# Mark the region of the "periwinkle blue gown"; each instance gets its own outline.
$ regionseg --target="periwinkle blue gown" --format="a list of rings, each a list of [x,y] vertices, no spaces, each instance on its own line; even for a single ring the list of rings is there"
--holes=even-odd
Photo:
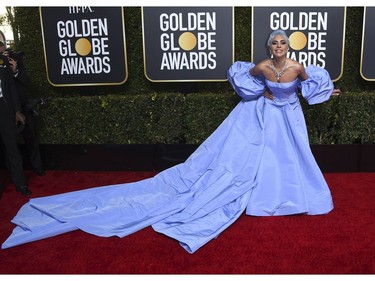
[[[16,226],[10,236],[2,245],[3,249],[53,236],[78,229],[99,236],[107,237],[112,236],[124,237],[150,225],[156,231],[178,240],[183,248],[192,254],[227,228],[245,211],[247,215],[260,216],[273,216],[297,214],[319,215],[329,213],[333,208],[331,193],[310,149],[304,117],[296,90],[297,86],[302,89],[302,94],[309,104],[321,103],[329,99],[334,88],[328,73],[323,69],[312,65],[305,69],[309,77],[306,81],[297,80],[287,83],[270,82],[262,77],[253,77],[248,72],[255,64],[248,62],[235,62],[228,71],[228,79],[237,93],[243,98],[223,122],[197,149],[185,162],[168,169],[151,178],[132,183],[121,184],[99,187],[39,198],[32,199],[22,207],[12,221]],[[265,99],[262,95],[267,86],[274,95],[274,100]]]

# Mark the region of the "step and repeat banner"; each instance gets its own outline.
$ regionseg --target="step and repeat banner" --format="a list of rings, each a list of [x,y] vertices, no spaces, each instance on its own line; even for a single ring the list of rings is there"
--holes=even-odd
[[[363,26],[362,41],[361,64],[360,69],[361,67],[361,75],[365,80],[370,81],[375,81],[375,22],[375,7],[365,7],[364,13]]]
[[[233,7],[142,7],[143,33],[143,43],[145,74],[148,79],[153,82],[216,81],[226,81],[226,74],[227,70],[234,61],[234,12]]]
[[[226,75],[227,70],[234,61],[234,7],[169,7],[142,7],[142,16],[144,73],[147,79],[153,82],[172,82],[227,81]],[[54,86],[74,86],[117,85],[125,83],[128,77],[125,32],[125,24],[123,7],[40,7],[40,12],[47,76],[50,83]],[[252,7],[252,24],[251,61],[256,63],[270,56],[267,44],[269,33],[280,28],[285,31],[290,41],[288,57],[298,61],[305,66],[313,64],[327,69],[333,81],[339,80],[343,73],[346,7]],[[360,71],[364,80],[375,81],[375,32],[375,7],[365,7]]]
[[[80,86],[103,85],[118,85],[124,83],[128,78],[127,67],[124,16],[122,7],[40,7],[40,15],[42,28],[46,67],[48,79],[51,84],[55,86]]]
[[[288,57],[293,59],[299,62],[305,66],[312,64],[325,68],[330,74],[332,80],[337,81],[341,76],[343,71],[345,32],[345,25],[346,7],[254,7],[252,18],[252,61],[256,63],[269,57],[269,49],[267,45],[267,41],[270,33],[275,30],[280,29],[284,30],[288,36],[290,41],[290,47]]]

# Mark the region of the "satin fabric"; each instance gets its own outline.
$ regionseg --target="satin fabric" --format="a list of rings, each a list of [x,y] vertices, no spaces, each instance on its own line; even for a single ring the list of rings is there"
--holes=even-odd
[[[311,66],[306,68],[309,79],[303,81],[297,80],[287,83],[275,83],[261,77],[252,77],[248,71],[255,65],[250,62],[235,62],[228,71],[228,80],[242,100],[221,124],[197,149],[185,162],[168,169],[151,178],[136,182],[99,187],[45,197],[32,199],[22,207],[12,221],[16,226],[10,236],[2,245],[3,249],[53,236],[78,229],[102,237],[114,236],[123,237],[151,225],[154,230],[177,240],[185,250],[192,254],[227,228],[245,211],[247,215],[262,216],[270,216],[299,214],[303,213],[313,215],[326,214],[333,209],[332,197],[322,174],[311,152],[304,117],[296,90],[300,88],[305,99],[311,104],[323,102],[329,99],[334,87],[328,73],[322,68]],[[262,95],[266,87],[272,91],[275,100],[266,99]]]

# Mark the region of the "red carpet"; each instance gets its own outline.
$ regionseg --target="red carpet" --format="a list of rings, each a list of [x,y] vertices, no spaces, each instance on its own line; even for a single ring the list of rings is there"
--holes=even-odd
[[[115,237],[103,238],[77,231],[0,251],[0,274],[135,274],[289,274],[375,274],[375,173],[324,174],[332,192],[335,208],[330,214],[322,216],[252,217],[244,215],[218,237],[193,254],[189,254],[174,240],[156,232],[149,227],[122,239]],[[155,174],[151,172],[91,172],[47,171],[46,177],[38,177],[29,172],[27,174],[33,193],[32,197],[39,197],[91,187],[140,180]],[[15,192],[13,185],[6,181],[0,202],[0,244],[9,236],[14,226],[10,221],[19,209],[28,199]],[[5,172],[1,170],[1,177],[4,178]]]

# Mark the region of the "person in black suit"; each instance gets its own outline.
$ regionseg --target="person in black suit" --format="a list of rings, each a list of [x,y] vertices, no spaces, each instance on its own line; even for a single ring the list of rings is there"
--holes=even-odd
[[[45,176],[39,145],[36,124],[37,121],[35,117],[34,110],[28,105],[32,104],[32,100],[30,99],[29,90],[31,86],[31,81],[28,75],[25,67],[23,63],[23,52],[14,52],[14,50],[8,47],[2,54],[7,57],[9,61],[9,64],[14,75],[17,90],[20,100],[22,113],[24,114],[25,118],[25,124],[21,128],[20,132],[25,142],[25,144],[29,154],[30,163],[35,172],[40,176]]]
[[[26,196],[31,195],[31,191],[26,184],[26,179],[24,174],[22,157],[18,149],[16,124],[18,123],[25,124],[25,117],[21,112],[21,107],[13,75],[8,60],[5,56],[0,55],[0,128],[0,133],[7,159],[12,180],[15,185],[17,191]],[[5,42],[0,42],[0,54],[6,49]]]

